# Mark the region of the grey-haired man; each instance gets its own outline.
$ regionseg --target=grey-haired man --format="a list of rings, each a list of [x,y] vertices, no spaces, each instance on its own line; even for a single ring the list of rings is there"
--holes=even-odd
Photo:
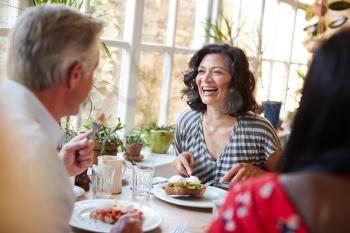
[[[99,45],[102,23],[75,10],[59,5],[49,5],[26,10],[17,21],[10,38],[7,69],[8,77],[0,85],[0,108],[9,115],[5,120],[7,125],[13,127],[13,136],[18,142],[18,147],[21,152],[11,164],[14,170],[18,169],[21,175],[12,177],[18,184],[22,193],[18,194],[18,202],[21,206],[18,216],[12,216],[18,219],[18,225],[11,228],[11,232],[23,231],[28,232],[69,232],[69,226],[68,222],[73,208],[73,200],[71,188],[68,179],[69,175],[77,175],[91,165],[93,152],[93,142],[87,138],[88,132],[78,136],[62,148],[58,155],[56,149],[62,135],[58,127],[57,122],[61,117],[77,113],[81,103],[87,96],[92,86],[94,72],[99,62]],[[114,228],[114,232],[140,232],[140,218],[135,216],[127,216]]]

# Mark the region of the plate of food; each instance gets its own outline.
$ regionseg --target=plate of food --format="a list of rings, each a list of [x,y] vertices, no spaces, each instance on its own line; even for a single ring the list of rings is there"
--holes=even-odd
[[[171,176],[167,184],[158,184],[154,186],[153,190],[153,194],[158,198],[166,202],[178,205],[190,207],[205,208],[213,208],[213,200],[219,198],[223,198],[227,195],[227,191],[214,187],[208,186],[207,187],[200,183],[199,179],[197,177],[193,176],[186,178],[179,176]]]
[[[126,212],[141,211],[134,208],[137,204],[132,202],[128,202],[106,199],[92,199],[88,200],[80,201],[75,203],[73,212],[72,216],[70,220],[70,225],[76,228],[85,230],[93,232],[98,232],[109,233],[114,223],[116,223],[120,217],[124,215]],[[155,211],[147,207],[143,206],[142,208],[143,220],[142,230],[145,232],[150,231],[160,226],[161,220],[161,216]]]

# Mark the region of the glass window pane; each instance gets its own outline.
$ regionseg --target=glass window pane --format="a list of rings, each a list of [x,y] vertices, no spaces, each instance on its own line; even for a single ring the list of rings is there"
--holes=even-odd
[[[96,16],[101,19],[105,22],[105,28],[104,26],[102,37],[110,39],[122,39],[123,37],[124,28],[125,8],[125,0],[93,0],[91,3],[91,10],[94,16]]]
[[[296,23],[296,27],[294,37],[294,41],[292,53],[292,62],[302,63],[306,64],[310,55],[307,51],[303,44],[307,37],[307,33],[303,30],[306,24],[305,15],[305,11],[301,10],[298,10],[297,13]]]
[[[262,0],[250,0],[248,1],[242,1],[241,9],[241,13],[239,29],[238,40],[238,46],[244,50],[248,56],[256,56],[258,47],[259,39],[259,35],[258,30],[261,14]]]
[[[2,0],[0,4],[0,28],[3,27],[9,27],[10,22],[9,5],[9,0]]]
[[[276,43],[275,46],[275,50],[274,55],[275,53],[275,59],[285,61],[289,61],[290,57],[290,52],[293,35],[293,31],[294,17],[295,12],[291,6],[285,3],[280,3],[278,23]]]
[[[7,38],[5,37],[0,37],[0,80],[4,77],[6,76],[6,60],[7,42]]]
[[[223,6],[221,10],[222,10],[223,15],[224,15],[232,21],[230,22],[234,22],[238,19],[234,18],[233,11],[234,13],[234,8],[239,6],[238,5],[240,0],[223,0],[222,2],[222,6]]]
[[[272,72],[272,77],[269,96],[269,100],[274,101],[280,101],[284,102],[286,90],[287,86],[288,72],[286,64],[277,62],[276,61],[273,65]]]
[[[144,14],[142,32],[142,42],[149,42],[164,43],[166,40],[166,32],[168,16],[169,0],[145,0]]]
[[[186,97],[181,98],[182,96],[181,90],[185,87],[184,83],[183,82],[183,78],[184,74],[188,67],[188,63],[191,57],[191,54],[174,54],[173,63],[172,78],[171,82],[170,95],[168,113],[168,123],[175,123],[177,118],[181,112],[182,112],[189,107],[188,106],[186,102]]]
[[[257,93],[257,99],[259,102],[266,101],[268,98],[269,87],[270,83],[271,75],[271,63],[266,61],[263,61],[262,64],[262,75],[261,79],[257,79],[256,85]]]
[[[120,74],[120,66],[121,54],[122,50],[118,48],[109,47],[110,51],[112,54],[112,59],[106,56],[105,52],[101,50],[100,57],[99,66],[95,72],[94,77],[95,78],[93,87],[89,95],[91,102],[88,100],[84,103],[82,114],[82,124],[84,124],[88,118],[91,110],[91,116],[95,117],[103,112],[109,119],[109,123],[115,123],[117,116],[118,87]]]
[[[192,43],[194,29],[195,19],[195,14],[196,10],[195,8],[196,4],[195,0],[179,0],[178,3],[177,18],[176,27],[175,44],[176,46],[185,47],[190,47]]]
[[[276,43],[275,38],[277,27],[279,7],[277,0],[267,0],[269,1],[265,1],[265,6],[263,24],[262,35],[263,35],[262,39],[263,57],[267,59],[272,59],[274,55],[274,51],[275,43]]]
[[[140,58],[140,67],[138,81],[138,86],[136,103],[136,107],[135,126],[139,126],[147,124],[154,120],[157,120],[159,111],[160,103],[160,98],[164,56],[162,53],[156,52],[141,51]]]
[[[3,27],[9,27],[10,25],[11,20],[10,18],[10,14],[11,8],[10,10],[11,2],[8,0],[2,0],[0,4],[0,28]],[[14,7],[13,9],[15,9]]]
[[[291,65],[290,70],[289,76],[288,85],[287,97],[285,105],[285,110],[288,112],[293,112],[299,106],[299,102],[301,97],[301,93],[303,86],[304,80],[303,76],[306,74],[307,66],[305,65],[299,66],[301,65]]]

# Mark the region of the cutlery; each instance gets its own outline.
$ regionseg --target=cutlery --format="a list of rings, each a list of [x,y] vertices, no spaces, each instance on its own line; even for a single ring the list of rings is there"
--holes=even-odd
[[[92,139],[95,134],[96,131],[100,128],[102,124],[101,122],[96,120],[96,121],[93,122],[93,124],[92,131],[88,134],[88,138],[89,140]]]
[[[217,181],[213,180],[211,180],[207,182],[203,185],[206,187],[213,185],[215,183],[217,183]]]
[[[93,125],[91,133],[90,131],[87,137],[88,141],[89,140],[93,139],[93,135],[94,136],[96,131],[100,128],[102,124],[101,122],[96,120],[96,121],[93,122]],[[75,151],[75,156],[78,157],[79,155],[79,150]]]
[[[228,189],[230,185],[230,183],[228,182],[221,183],[217,181],[213,180],[212,180],[210,181],[209,181],[204,184],[206,186],[204,187],[212,186],[226,190],[228,190]]]
[[[153,186],[159,184],[166,183],[169,181],[167,180],[163,180],[165,181],[161,181],[153,182],[152,184]]]

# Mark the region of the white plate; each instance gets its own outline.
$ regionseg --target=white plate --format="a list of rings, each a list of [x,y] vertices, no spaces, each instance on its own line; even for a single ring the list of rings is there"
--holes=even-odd
[[[82,188],[78,186],[73,186],[72,189],[73,193],[76,198],[84,194],[85,192],[86,191]]]
[[[70,225],[77,228],[94,232],[98,232],[109,233],[113,225],[96,220],[90,218],[90,212],[96,209],[96,207],[103,205],[107,202],[111,202],[113,200],[103,199],[94,199],[81,201],[75,203],[73,212],[72,216],[70,220]],[[151,209],[147,207],[143,206],[142,209],[144,219],[142,227],[143,232],[152,230],[160,226],[161,221],[161,217],[158,213]],[[137,203],[127,202],[132,204],[136,207],[138,205]]]
[[[156,197],[166,202],[167,202],[178,205],[190,207],[205,208],[212,208],[213,206],[213,200],[220,197],[224,197],[227,195],[227,191],[214,187],[210,186],[206,187],[206,190],[203,196],[201,197],[180,196],[176,197],[167,195],[162,187],[165,185],[163,184],[159,184],[154,186],[153,193]]]

